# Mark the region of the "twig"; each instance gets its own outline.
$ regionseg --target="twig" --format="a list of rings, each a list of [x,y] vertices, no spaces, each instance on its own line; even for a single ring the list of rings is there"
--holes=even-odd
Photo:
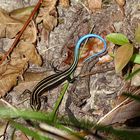
[[[39,0],[37,4],[31,14],[28,19],[25,23],[21,30],[15,39],[12,45],[8,51],[6,53],[0,62],[0,66],[2,64],[12,51],[17,44],[24,31],[30,22],[33,18],[36,12],[39,8],[42,2],[42,0]]]

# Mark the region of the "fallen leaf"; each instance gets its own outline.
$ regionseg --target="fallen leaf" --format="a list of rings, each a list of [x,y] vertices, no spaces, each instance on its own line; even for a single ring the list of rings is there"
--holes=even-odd
[[[17,81],[18,74],[17,73],[13,74],[13,73],[10,75],[2,76],[0,80],[0,97],[2,97],[10,90],[11,90],[12,87],[16,85]]]
[[[133,101],[127,102],[128,99],[126,99],[125,102],[122,103],[113,109],[102,118],[98,121],[98,124],[107,125],[109,125],[117,123],[121,123],[121,124],[130,119],[133,118],[140,116],[140,103],[136,101]]]
[[[8,62],[8,63],[1,65],[0,66],[0,97],[4,96],[7,92],[11,90],[11,88],[17,84],[18,77],[23,74],[23,72],[27,69],[28,65],[28,62],[30,62],[37,65],[41,65],[42,63],[41,57],[40,56],[37,52],[34,45],[33,44],[28,42],[20,41],[18,45],[13,51],[11,55],[11,61]]]
[[[43,27],[48,31],[52,31],[53,29],[57,24],[57,15],[56,8],[55,8],[57,0],[44,0],[40,9],[39,13],[37,17],[36,22],[39,23],[43,22]]]
[[[4,96],[7,92],[11,90],[11,88],[17,84],[17,80],[18,76],[22,74],[25,69],[26,67],[27,69],[28,64],[27,66],[27,62],[26,58],[21,58],[23,59],[17,59],[19,60],[15,59],[17,60],[14,59],[8,63],[0,66],[1,71],[0,78],[0,97]]]
[[[0,97],[3,96],[9,91],[17,84],[18,77],[23,74],[23,73],[27,68],[29,63],[40,65],[42,64],[42,60],[35,47],[36,46],[32,44],[36,41],[37,33],[36,24],[32,21],[31,22],[27,27],[20,39],[21,39],[11,54],[11,58],[10,61],[2,65],[0,65]],[[26,9],[23,9],[11,12],[10,14],[12,17],[9,16],[9,13],[1,9],[0,12],[1,19],[0,24],[0,37],[14,38],[21,29],[22,28],[25,21],[24,16],[28,16],[32,9],[24,8]],[[55,5],[56,5],[57,0],[44,0],[41,7],[36,19],[36,23],[39,24],[42,22],[45,29],[49,32],[57,25],[57,14]],[[24,20],[19,20],[22,16]]]
[[[3,119],[3,121],[1,118],[0,123],[0,135],[1,137],[0,138],[1,140],[4,139],[4,134],[7,127],[7,121]],[[2,136],[3,134],[3,138]]]
[[[96,12],[94,11],[101,9],[102,4],[102,0],[88,0],[88,4],[89,8],[92,12]]]
[[[37,29],[35,24],[34,21],[31,21],[27,28],[26,29],[21,37],[21,39],[22,39],[27,42],[34,43],[36,42],[37,38]]]
[[[59,3],[62,7],[67,8],[70,6],[70,1],[68,0],[59,0]]]
[[[140,71],[132,77],[131,81],[131,85],[134,86],[140,86]],[[136,64],[133,66],[132,73],[137,70],[140,69],[140,65]]]
[[[138,24],[138,26],[135,31],[135,38],[136,42],[140,43],[140,24]]]
[[[116,0],[116,2],[117,2],[119,6],[124,6],[126,1],[127,0]]]
[[[115,53],[115,57],[114,60],[116,73],[119,73],[127,64],[131,58],[133,54],[133,45],[131,44],[126,44],[124,45],[123,45],[117,49]]]
[[[140,64],[140,54],[133,54],[132,58],[131,56],[131,61],[134,63]]]
[[[123,101],[109,112],[103,117],[99,120],[97,124],[108,125],[114,124],[117,123],[121,123],[121,124],[126,122],[127,120],[140,116],[140,102],[134,100],[130,98],[127,98]],[[139,88],[138,90],[133,93],[133,95],[135,95],[139,96],[140,90]]]
[[[42,60],[40,55],[38,54],[36,49],[35,48],[35,47],[32,43],[28,42],[20,41],[17,47],[16,47],[11,55],[11,59],[14,59],[18,57],[18,58],[22,57],[27,58],[25,59],[33,64],[39,65],[39,67],[42,63]]]
[[[7,38],[14,38],[16,34],[20,31],[23,25],[23,23],[21,23],[21,22],[14,19],[9,16],[8,12],[4,11],[6,10],[0,9],[0,18],[1,16],[0,25],[0,38],[6,37]]]
[[[26,22],[29,17],[34,7],[35,6],[29,6],[31,7],[27,7],[14,10],[13,11],[9,13],[10,17],[11,17],[17,20],[18,21],[19,21],[23,24]],[[22,39],[25,41],[27,41],[33,43],[36,41],[37,37],[37,31],[36,26],[33,20],[32,20],[29,25],[28,25],[21,38]]]
[[[129,43],[129,41],[127,37],[123,34],[119,33],[112,33],[110,34],[109,34],[106,36],[107,40],[108,40],[113,43],[119,45],[124,45]]]
[[[27,20],[31,13],[34,8],[34,6],[30,6],[28,7],[27,7],[16,9],[12,11],[9,13],[10,17],[11,17],[22,22],[28,21]]]
[[[24,24],[24,22],[22,22],[9,16],[9,13],[5,11],[2,9],[0,9],[0,18],[1,16],[0,25],[0,38],[6,37],[7,38],[14,38],[19,32],[22,28]],[[21,38],[22,39],[25,41],[30,41],[28,42],[34,43],[36,41],[37,35],[37,30],[34,22],[32,21],[26,29],[23,34]]]

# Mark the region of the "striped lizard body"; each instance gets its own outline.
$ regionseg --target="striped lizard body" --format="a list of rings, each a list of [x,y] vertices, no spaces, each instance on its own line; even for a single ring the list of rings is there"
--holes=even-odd
[[[40,97],[44,92],[52,89],[56,87],[62,83],[66,80],[70,81],[71,80],[70,75],[73,73],[77,66],[79,57],[79,53],[81,44],[85,39],[93,37],[96,38],[100,39],[104,44],[104,49],[101,51],[87,58],[86,58],[85,62],[86,61],[92,58],[101,54],[106,51],[107,47],[106,42],[103,38],[98,35],[94,34],[88,34],[84,36],[79,39],[76,45],[74,52],[74,58],[73,62],[69,68],[61,72],[59,72],[55,74],[49,76],[40,81],[34,88],[32,92],[30,90],[31,95],[30,102],[30,104],[33,110],[39,110],[41,106],[41,102]]]

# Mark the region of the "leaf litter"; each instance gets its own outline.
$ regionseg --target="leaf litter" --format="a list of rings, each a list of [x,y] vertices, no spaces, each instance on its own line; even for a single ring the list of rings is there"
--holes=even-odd
[[[27,27],[20,39],[16,47],[11,54],[10,59],[8,58],[0,67],[0,73],[1,71],[0,80],[0,97],[4,96],[7,92],[11,90],[11,88],[17,84],[18,79],[19,75],[20,77],[28,67],[29,64],[34,64],[40,66],[41,66],[42,62],[42,59],[38,52],[37,52],[35,43],[37,39],[37,34],[38,32],[34,21],[31,21],[29,25]],[[24,17],[28,17],[31,12],[31,9],[27,8],[23,9],[24,8],[16,10],[15,10],[9,14],[9,13],[2,9],[0,11],[0,15],[2,20],[0,22],[0,38],[15,38],[20,31],[26,21]],[[42,22],[43,23],[43,27],[49,32],[56,26],[57,22],[57,15],[55,7],[56,1],[54,0],[49,2],[46,0],[47,1],[43,1],[43,2],[38,15],[36,19],[36,23],[38,24]],[[24,20],[19,20],[21,17],[21,13],[23,13],[22,15]],[[45,11],[47,10],[48,12]],[[19,13],[19,18],[18,16]]]

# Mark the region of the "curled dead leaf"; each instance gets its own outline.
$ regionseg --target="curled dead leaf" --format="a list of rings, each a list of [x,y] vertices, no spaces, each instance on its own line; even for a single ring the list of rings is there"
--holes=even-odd
[[[116,0],[116,2],[117,2],[119,6],[124,6],[126,1],[127,0]]]
[[[17,33],[19,32],[23,25],[24,24],[14,19],[9,16],[8,12],[4,11],[6,10],[0,9],[0,18],[1,16],[0,25],[0,38],[5,37],[10,38],[14,38]]]
[[[44,16],[43,22],[43,25],[45,29],[49,31],[53,30],[53,29],[57,24],[56,13],[55,10],[51,11],[53,13],[55,13],[51,15],[49,12],[48,16],[47,14],[45,18]],[[54,15],[56,16],[53,16]]]
[[[126,66],[133,54],[133,45],[131,44],[127,44],[123,45],[117,49],[115,53],[115,57],[114,60],[116,73],[118,73]]]
[[[41,65],[42,61],[40,56],[37,52],[34,45],[33,44],[28,42],[20,41],[18,45],[13,51],[11,55],[11,61],[9,61],[9,63],[4,64],[0,66],[0,97],[4,96],[12,87],[16,85],[18,77],[18,76],[22,75],[25,70],[26,70],[28,66],[28,62],[30,62],[34,64]]]
[[[42,7],[40,9],[37,19],[36,18],[37,23],[41,23],[42,20],[43,24],[43,25],[46,30],[49,31],[53,30],[53,29],[57,24],[57,14],[55,6],[57,1],[55,0],[44,0],[42,4]]]
[[[0,97],[5,95],[12,87],[16,85],[18,77],[23,74],[23,72],[27,69],[28,65],[29,62],[37,65],[41,65],[42,61],[41,57],[37,52],[35,45],[31,44],[36,41],[37,31],[35,23],[32,20],[22,35],[18,44],[11,54],[11,60],[8,62],[0,66]],[[9,13],[1,9],[0,12],[0,16],[2,20],[0,22],[0,37],[14,38],[16,36],[23,26],[26,18],[24,18],[20,20],[21,17],[28,16],[29,13],[31,9],[28,10],[24,9],[11,12],[10,14],[12,17],[9,16]],[[44,27],[48,32],[52,30],[57,24],[57,14],[55,6],[57,1],[58,0],[44,0],[43,2],[36,20],[38,24],[42,22]],[[19,17],[17,17],[17,12],[19,15]]]
[[[11,55],[11,61],[8,63],[4,64],[0,66],[0,97],[4,96],[12,87],[16,85],[18,76],[22,75],[25,70],[26,70],[28,65],[28,61],[32,62],[32,63],[40,65],[42,63],[41,58],[37,52],[33,44],[25,42],[20,42],[17,48],[15,48]]]
[[[96,12],[94,11],[101,9],[102,4],[102,0],[88,0],[88,4],[89,8],[92,12]]]
[[[5,11],[2,9],[0,9],[0,18],[1,16],[0,25],[0,38],[6,37],[7,38],[14,38],[18,33],[20,31],[24,24],[24,22],[22,22],[9,16],[9,13]],[[34,43],[36,41],[37,35],[37,30],[34,22],[32,21],[26,29],[23,34],[21,38],[22,39],[26,41],[28,41]]]

